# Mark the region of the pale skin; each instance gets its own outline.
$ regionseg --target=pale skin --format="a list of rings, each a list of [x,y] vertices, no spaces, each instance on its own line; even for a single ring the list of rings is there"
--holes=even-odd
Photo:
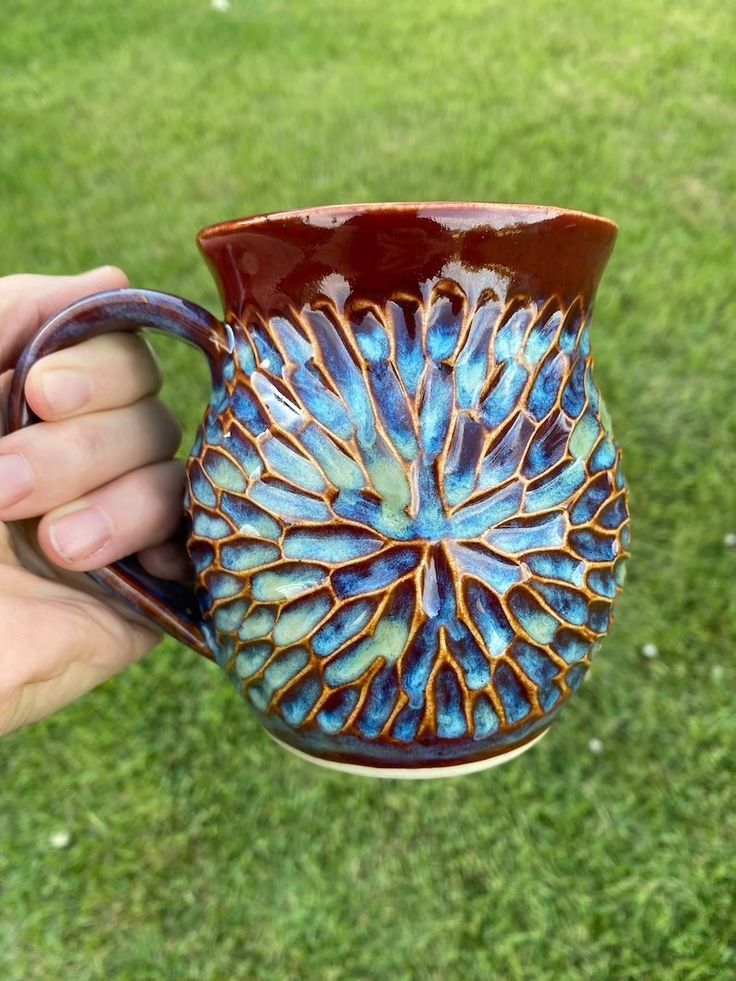
[[[25,396],[41,423],[6,436],[2,418],[14,365],[21,350],[43,322],[74,300],[95,292],[127,286],[127,278],[117,267],[103,267],[78,276],[58,277],[19,275],[0,278],[0,470],[0,622],[4,639],[0,647],[0,736],[51,714],[144,656],[161,638],[155,628],[109,597],[81,574],[136,552],[149,572],[170,579],[185,579],[188,568],[183,550],[172,542],[180,517],[184,467],[172,459],[181,438],[177,422],[156,396],[161,384],[160,370],[148,343],[139,335],[106,335],[49,356],[33,366],[26,383]]]

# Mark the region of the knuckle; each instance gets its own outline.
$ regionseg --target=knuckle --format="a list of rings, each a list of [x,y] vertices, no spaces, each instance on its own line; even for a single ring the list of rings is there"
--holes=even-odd
[[[76,462],[77,465],[94,466],[107,458],[110,453],[111,441],[111,434],[98,418],[90,417],[80,417],[69,429],[67,437],[68,441],[66,453],[68,459]]]
[[[14,318],[17,314],[19,305],[28,292],[28,281],[31,274],[13,274],[0,278],[0,325],[6,321]]]

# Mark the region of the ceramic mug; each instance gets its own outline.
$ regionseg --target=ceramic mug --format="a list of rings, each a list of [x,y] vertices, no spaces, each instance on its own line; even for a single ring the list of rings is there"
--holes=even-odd
[[[593,296],[616,236],[616,225],[603,218],[553,207],[451,203],[326,206],[211,225],[197,238],[224,300],[223,320],[176,296],[130,288],[101,293],[76,302],[42,327],[18,362],[8,409],[12,429],[34,422],[22,395],[27,372],[37,358],[102,333],[150,328],[180,337],[204,351],[212,372],[212,395],[187,466],[186,516],[196,581],[191,587],[153,579],[131,558],[91,575],[178,640],[221,665],[274,739],[317,762],[354,772],[394,776],[450,775],[503,762],[538,741],[585,676],[598,641],[609,629],[612,602],[623,580],[628,531],[627,493],[607,412],[593,379],[588,324]]]

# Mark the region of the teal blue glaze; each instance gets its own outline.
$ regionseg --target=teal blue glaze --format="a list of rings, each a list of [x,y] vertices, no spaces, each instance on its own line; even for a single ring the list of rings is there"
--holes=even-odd
[[[293,373],[292,380],[295,392],[313,418],[329,431],[342,439],[350,439],[353,433],[353,425],[347,415],[346,407],[343,401],[326,389],[317,372],[309,366],[304,366]]]
[[[230,398],[233,413],[240,421],[255,437],[267,431],[267,425],[264,413],[260,408],[254,395],[242,385],[237,385]]]
[[[354,325],[355,336],[358,346],[366,360],[372,367],[380,363],[387,362],[390,356],[390,346],[387,332],[372,313],[368,313],[362,320]]]
[[[331,598],[327,590],[321,590],[298,599],[288,604],[282,609],[277,623],[273,630],[273,639],[275,644],[279,646],[287,646],[301,640],[308,634],[325,618],[331,608]]]
[[[587,667],[583,665],[577,665],[569,671],[566,678],[567,686],[574,691],[575,691],[579,688],[587,673]]]
[[[442,538],[446,535],[456,540],[473,539],[480,537],[489,530],[520,512],[524,490],[519,483],[514,483],[494,492],[490,492],[474,503],[466,505],[458,511],[445,528],[441,528]]]
[[[235,335],[232,355],[215,390],[189,474],[193,560],[206,585],[200,599],[210,645],[274,734],[314,752],[333,751],[389,764],[406,759],[462,758],[482,746],[503,749],[539,733],[583,678],[596,636],[608,630],[611,601],[622,578],[628,514],[610,425],[590,371],[590,338],[578,304],[566,311],[549,304],[505,304],[489,289],[475,305],[462,291],[446,295],[427,284],[426,300],[413,305],[405,298],[352,314],[333,302],[251,321]]]
[[[488,375],[488,366],[489,343],[491,332],[501,312],[497,304],[489,303],[483,305],[474,316],[467,341],[457,359],[455,373],[458,408],[469,409],[477,405]]]
[[[616,592],[616,581],[613,575],[607,569],[593,569],[588,573],[587,584],[590,589],[602,596],[612,600],[615,596]]]
[[[501,663],[494,674],[494,683],[503,705],[507,721],[514,724],[519,722],[530,714],[532,706],[528,696],[516,675],[506,663]]]
[[[358,693],[353,687],[338,692],[331,696],[326,707],[319,712],[317,716],[318,723],[324,732],[328,734],[337,734],[344,726],[352,712],[358,700]]]
[[[192,524],[193,528],[193,532],[197,537],[205,539],[219,539],[229,536],[233,531],[232,527],[223,519],[206,511],[194,507]]]
[[[238,595],[242,589],[241,580],[237,577],[224,573],[214,572],[210,575],[208,588],[210,593],[214,599],[223,599]]]
[[[569,542],[573,549],[583,558],[593,562],[612,562],[616,557],[619,551],[619,546],[616,537],[591,530],[583,529],[575,529],[569,533]]]
[[[584,322],[580,315],[579,309],[575,306],[567,313],[559,337],[559,344],[561,351],[568,355],[572,355],[575,351],[576,347],[580,349],[581,332],[584,330]]]
[[[561,386],[567,374],[568,358],[561,352],[550,352],[541,364],[528,396],[528,409],[533,419],[537,422],[541,422],[553,409],[557,400]]]
[[[216,549],[208,542],[202,541],[197,541],[192,543],[189,551],[192,562],[197,573],[202,574],[214,565],[217,555]]]
[[[253,611],[242,624],[237,634],[241,640],[251,640],[265,637],[270,631],[273,626],[275,619],[275,612],[268,607],[260,606]]]
[[[457,420],[449,452],[445,476],[445,493],[448,504],[453,508],[468,499],[474,490],[477,466],[480,461],[483,447],[484,430],[481,424],[468,415],[461,415]]]
[[[327,484],[319,469],[302,455],[298,453],[281,439],[271,437],[261,442],[261,451],[263,455],[265,465],[269,466],[274,474],[279,477],[290,481],[298,485],[302,489],[319,493],[327,489]]]
[[[540,548],[559,548],[564,545],[566,533],[566,525],[563,513],[557,511],[546,515],[511,519],[488,531],[484,538],[491,548],[508,554],[517,555]]]
[[[615,464],[616,454],[615,446],[610,438],[607,435],[599,444],[593,453],[590,460],[590,470],[594,473],[612,468]]]
[[[526,494],[524,510],[528,512],[546,511],[550,509],[563,504],[584,485],[587,477],[583,461],[575,460],[557,467],[554,475],[541,482],[537,481]]]
[[[425,374],[425,396],[422,403],[419,422],[422,438],[422,445],[428,461],[435,459],[443,449],[454,408],[453,398],[454,392],[452,373],[444,366],[429,362]]]
[[[437,710],[437,733],[441,738],[456,739],[466,735],[467,725],[463,710],[461,693],[455,673],[446,668],[442,668],[438,675],[436,688]]]
[[[280,524],[263,510],[244,498],[225,493],[221,498],[221,509],[223,513],[233,524],[235,529],[244,537],[262,538],[277,541],[281,535]],[[232,528],[225,526],[222,533],[204,537],[220,538],[232,533]],[[194,534],[200,534],[195,525]]]
[[[388,720],[396,702],[399,692],[399,688],[394,665],[392,665],[383,667],[377,674],[371,683],[365,705],[357,724],[361,734],[370,739],[377,738]]]
[[[500,657],[509,647],[515,637],[515,633],[503,610],[495,592],[479,582],[471,581],[467,588],[467,600],[485,647],[494,658]]]
[[[421,627],[415,640],[405,656],[403,665],[402,686],[409,699],[409,706],[414,709],[419,709],[424,705],[427,684],[435,661],[438,641],[439,627],[436,623],[430,621]]]
[[[416,549],[398,547],[372,560],[369,560],[357,566],[337,570],[332,577],[333,586],[338,597],[347,598],[383,589],[395,582],[397,578],[416,568],[421,554]]]
[[[447,297],[440,297],[431,306],[426,329],[426,347],[429,358],[437,364],[450,358],[454,353],[458,343],[463,325],[465,310],[457,301]]]
[[[610,616],[610,604],[601,602],[596,604],[591,604],[588,613],[588,617],[587,624],[590,629],[599,634],[604,634],[609,630]]]
[[[386,363],[373,365],[370,374],[371,393],[376,403],[378,415],[392,444],[405,461],[414,461],[417,457],[419,450],[411,416],[407,409],[402,389],[393,368]]]
[[[541,577],[565,582],[577,586],[583,586],[587,566],[584,560],[580,559],[561,551],[545,551],[547,552],[530,553],[524,558],[529,569]],[[588,585],[592,588],[589,576]]]
[[[514,647],[514,655],[518,664],[522,667],[527,675],[541,688],[550,685],[560,672],[558,667],[545,653],[542,649],[533,646],[523,641],[517,641]]]
[[[539,701],[542,708],[545,712],[549,712],[560,700],[562,696],[561,690],[553,684],[550,683],[542,687],[538,694]]]
[[[305,450],[310,453],[321,468],[332,485],[342,490],[352,490],[356,491],[364,485],[364,478],[360,468],[351,458],[347,456],[323,430],[314,425],[307,424],[302,434]]]
[[[304,563],[287,563],[256,572],[253,576],[251,582],[251,590],[253,598],[259,601],[272,602],[279,602],[292,599],[309,590],[326,582],[328,575],[327,571],[321,566],[308,565]]]
[[[625,500],[622,496],[618,496],[603,508],[598,519],[599,524],[604,528],[608,530],[614,531],[620,527],[627,519],[627,512]]]
[[[391,731],[392,737],[400,743],[411,743],[416,737],[422,717],[422,709],[418,707],[405,706],[399,713]]]
[[[258,364],[275,374],[283,374],[284,362],[275,345],[269,336],[263,324],[257,321],[249,323],[248,336],[256,351]]]
[[[524,413],[517,413],[513,420],[505,427],[494,443],[488,454],[482,462],[478,484],[478,489],[489,489],[501,484],[516,473],[523,458],[530,440],[535,431],[533,424]]]
[[[578,525],[590,522],[604,503],[610,498],[612,491],[612,482],[608,473],[603,473],[591,482],[577,499],[570,512],[570,518],[573,524]]]
[[[334,614],[317,632],[313,640],[313,647],[318,656],[325,657],[335,651],[346,642],[362,631],[369,622],[377,608],[377,601],[360,600],[339,608]]]
[[[525,477],[532,479],[541,475],[551,467],[556,465],[566,453],[571,430],[571,423],[562,411],[552,412],[551,417],[545,421],[544,425],[537,428],[532,435],[522,468],[522,472]]]
[[[496,362],[513,362],[522,350],[524,343],[524,338],[533,317],[531,309],[523,308],[511,314],[505,322],[497,329],[493,349]]]
[[[251,490],[250,498],[264,509],[279,518],[292,522],[307,521],[325,523],[329,521],[331,517],[329,509],[323,502],[312,497],[302,495],[292,488],[272,482],[266,483],[265,481],[256,483]]]
[[[306,678],[292,689],[281,701],[281,712],[285,720],[290,726],[297,727],[302,724],[319,699],[322,686],[316,675]]]
[[[543,607],[528,590],[518,588],[511,591],[508,596],[508,604],[512,613],[524,631],[538,644],[547,645],[553,641],[559,622],[557,618],[548,612]]]
[[[456,635],[449,647],[462,671],[468,688],[474,691],[481,691],[491,684],[491,672],[488,660],[472,634],[466,626],[455,621],[457,625],[454,630]]]
[[[252,542],[239,542],[222,546],[220,551],[221,563],[224,569],[234,572],[241,572],[261,567],[277,560],[280,556],[280,550],[273,544],[269,542],[262,542],[257,540]]]
[[[214,621],[218,632],[225,633],[231,633],[236,632],[242,623],[248,609],[249,603],[247,600],[240,600],[226,605],[219,606],[214,613]]]
[[[408,395],[412,398],[417,394],[418,386],[425,367],[425,361],[422,345],[421,313],[418,309],[413,316],[405,312],[403,308],[390,301],[387,305],[387,323],[392,331],[395,342],[397,369]]]
[[[474,549],[460,544],[453,546],[453,554],[461,568],[468,573],[480,579],[499,595],[505,595],[513,585],[522,581],[523,577],[523,571],[518,563],[511,562],[486,550]]]
[[[563,658],[567,663],[574,663],[584,658],[590,649],[590,645],[586,638],[580,633],[564,628],[557,630],[550,646],[553,651]]]
[[[193,491],[195,498],[207,507],[214,508],[217,506],[217,495],[214,488],[199,463],[193,463],[190,473],[190,479],[192,483]]]
[[[576,357],[572,364],[567,382],[564,386],[561,403],[563,409],[569,417],[573,419],[577,418],[585,406],[586,402],[584,378],[586,367],[586,360],[582,357]]]
[[[551,342],[557,334],[562,321],[562,315],[560,311],[554,311],[551,316],[535,325],[529,334],[525,346],[525,358],[532,365],[537,365],[550,349]]]
[[[501,373],[492,391],[479,407],[480,417],[487,428],[491,431],[501,426],[517,405],[529,379],[528,369],[521,363],[513,361],[503,365]]]
[[[499,721],[498,716],[487,696],[481,695],[475,702],[473,713],[474,731],[474,739],[479,740],[484,739],[494,734],[499,729]]]
[[[238,675],[242,678],[246,678],[256,674],[268,659],[272,652],[272,646],[268,643],[261,643],[243,646],[236,660],[235,669]]]
[[[308,653],[303,649],[297,648],[278,655],[271,661],[265,670],[260,681],[252,685],[249,689],[248,694],[255,706],[260,709],[265,708],[276,693],[305,667],[308,661]]]
[[[283,548],[283,555],[289,558],[320,562],[333,562],[344,563],[373,554],[382,548],[382,540],[375,535],[359,529],[329,531],[324,529],[316,529],[300,528],[286,532]]]
[[[562,620],[575,625],[582,626],[586,621],[588,602],[585,594],[562,584],[538,581],[534,585],[534,589]]]

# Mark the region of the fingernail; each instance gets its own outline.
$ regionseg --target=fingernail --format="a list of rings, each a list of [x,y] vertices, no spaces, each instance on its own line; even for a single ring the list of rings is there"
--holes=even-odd
[[[20,454],[7,454],[0,457],[0,508],[6,508],[18,502],[30,493],[33,488],[33,474],[25,459]]]
[[[41,383],[46,401],[49,407],[55,415],[66,415],[79,410],[91,400],[92,394],[92,385],[89,376],[84,372],[77,369],[60,369],[50,370],[42,374]]]
[[[106,513],[96,506],[75,511],[59,518],[51,524],[49,532],[52,545],[59,555],[67,561],[73,562],[88,558],[105,546],[112,539],[113,531],[112,523]]]

